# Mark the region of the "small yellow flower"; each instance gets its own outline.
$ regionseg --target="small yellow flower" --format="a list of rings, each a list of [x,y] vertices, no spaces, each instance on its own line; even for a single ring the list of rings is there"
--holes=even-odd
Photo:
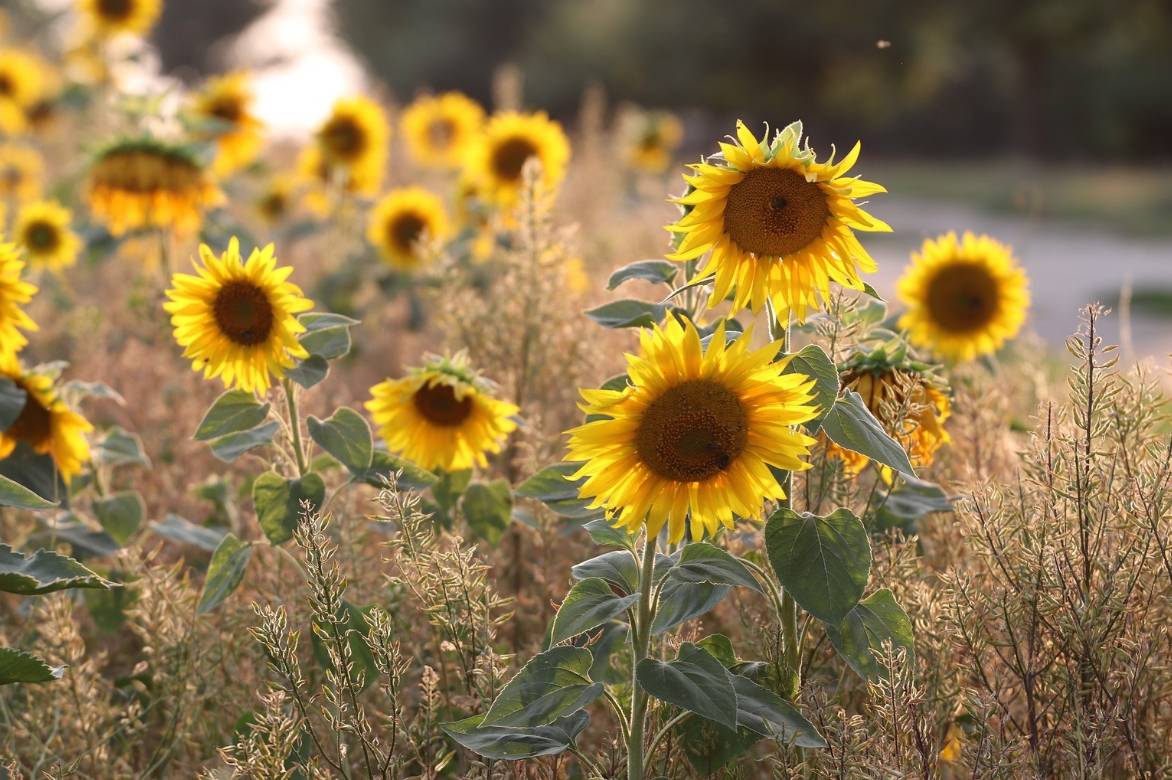
[[[671,163],[683,137],[683,127],[678,118],[669,112],[649,112],[628,115],[622,123],[621,131],[627,148],[626,152],[629,165],[635,169],[655,174],[663,173]]]
[[[0,459],[7,458],[21,442],[37,453],[50,455],[61,477],[67,482],[81,471],[84,464],[90,460],[90,450],[85,434],[93,430],[92,425],[83,417],[65,404],[54,389],[54,382],[51,377],[32,373],[24,368],[15,357],[0,359],[0,374],[15,383],[26,395],[24,404],[16,420],[0,434]]]
[[[321,178],[328,182],[338,173],[345,178],[347,188],[361,195],[374,195],[380,186],[386,165],[390,132],[384,112],[378,104],[364,96],[339,100],[334,104],[331,114],[319,128],[315,136],[316,163],[324,169]]]
[[[407,108],[402,117],[402,128],[409,151],[418,162],[428,167],[455,168],[461,164],[469,146],[475,139],[484,122],[484,112],[478,103],[459,92],[448,92],[441,95],[420,97]]]
[[[12,144],[0,145],[0,201],[23,201],[38,198],[41,192],[44,173],[44,165],[40,154],[30,147]]]
[[[145,37],[157,21],[162,9],[162,0],[78,0],[76,8],[93,31],[102,36],[108,37],[120,34],[127,34]]]
[[[0,131],[10,134],[16,134],[24,131],[27,123],[27,112],[44,97],[47,84],[47,67],[38,56],[19,49],[0,48]]]
[[[2,243],[0,247],[0,361],[12,360],[28,342],[22,331],[34,332],[38,329],[36,324],[28,315],[23,308],[39,290],[36,286],[20,279],[26,263],[21,259],[17,246],[10,243]]]
[[[470,371],[458,355],[455,359],[432,358],[402,379],[385,381],[371,388],[372,399],[365,404],[389,449],[426,469],[440,469],[451,472],[487,466],[487,453],[499,453],[506,438],[517,427],[511,417],[519,412],[516,406],[492,397],[490,385]]]
[[[16,223],[14,235],[19,245],[23,247],[31,266],[59,270],[73,265],[81,246],[81,240],[70,227],[72,213],[55,201],[40,201],[27,204],[21,208]]]
[[[409,187],[391,191],[379,201],[370,214],[367,237],[371,244],[378,248],[383,257],[394,267],[409,270],[417,268],[429,258],[425,242],[444,240],[450,231],[449,222],[441,200],[434,194],[420,187]]]
[[[296,336],[306,330],[295,316],[312,308],[313,302],[304,297],[300,288],[287,280],[293,269],[287,266],[277,268],[273,245],[253,250],[246,262],[241,257],[238,239],[232,238],[226,251],[218,258],[206,244],[199,247],[202,266],[196,265],[197,275],[176,273],[163,308],[170,314],[177,343],[185,349],[183,356],[192,360],[194,370],[203,372],[206,379],[220,377],[226,387],[264,394],[271,385],[273,376],[280,379],[297,358],[308,357]]]
[[[477,142],[470,148],[467,163],[467,172],[479,185],[481,197],[497,206],[508,208],[515,204],[519,196],[524,164],[531,158],[536,158],[542,165],[542,186],[549,192],[555,191],[564,177],[570,154],[569,143],[560,125],[541,112],[532,114],[506,112],[492,116]]]
[[[242,73],[233,73],[211,79],[193,100],[192,113],[209,126],[198,132],[200,136],[214,139],[216,144],[216,155],[212,168],[215,175],[223,177],[250,164],[256,157],[262,145],[262,123],[251,112],[254,99],[247,74]]]

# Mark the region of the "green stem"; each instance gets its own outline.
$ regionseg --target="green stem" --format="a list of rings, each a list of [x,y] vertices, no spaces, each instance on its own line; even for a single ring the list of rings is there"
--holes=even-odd
[[[644,733],[648,696],[638,682],[637,673],[638,664],[648,656],[653,616],[652,599],[656,538],[648,533],[644,544],[640,581],[640,597],[637,623],[633,627],[632,698],[630,728],[628,743],[628,771],[627,780],[644,780]]]
[[[290,432],[295,453],[296,463],[299,477],[303,477],[308,472],[301,436],[300,423],[294,389],[291,380],[285,377],[282,381],[282,386],[286,398]]]

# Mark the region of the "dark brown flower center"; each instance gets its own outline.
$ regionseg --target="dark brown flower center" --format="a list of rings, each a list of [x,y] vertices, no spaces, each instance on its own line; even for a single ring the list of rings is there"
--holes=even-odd
[[[537,153],[537,149],[532,142],[525,138],[515,137],[504,141],[497,146],[493,152],[491,160],[491,166],[495,175],[499,178],[509,181],[514,181],[519,179],[525,162]]]
[[[431,122],[428,127],[428,135],[430,143],[435,147],[442,149],[448,147],[453,141],[455,134],[455,125],[449,118],[440,118]]]
[[[15,88],[13,82],[8,74],[0,74],[0,96],[11,97],[15,92]]]
[[[126,19],[131,15],[134,5],[134,0],[99,0],[97,7],[99,15],[105,19],[119,21]]]
[[[24,244],[30,249],[40,252],[50,252],[57,248],[60,242],[60,233],[53,224],[42,221],[33,221],[25,229],[23,239]]]
[[[953,333],[969,333],[986,327],[995,317],[999,306],[999,287],[996,280],[982,264],[976,262],[960,261],[939,269],[928,283],[926,296],[927,310],[934,324],[946,331]]]
[[[26,394],[26,399],[20,413],[16,419],[5,432],[7,436],[25,443],[34,448],[41,448],[50,441],[52,433],[52,416],[49,410],[41,404],[33,392],[22,382],[18,380],[13,380]]]
[[[209,115],[226,123],[235,124],[239,122],[243,113],[243,108],[241,103],[237,98],[224,96],[211,102],[207,109]]]
[[[816,182],[809,182],[797,172],[788,169],[758,168],[750,172],[729,190],[724,218],[724,229],[740,249],[767,257],[781,257],[803,249],[820,236],[829,221],[830,211],[826,194]]]
[[[688,482],[705,480],[728,468],[745,449],[748,432],[748,419],[743,405],[735,393],[714,381],[701,379],[689,381],[671,388],[651,403],[643,413],[636,435],[636,450],[641,460],[660,477],[679,482]]]
[[[328,152],[334,157],[345,160],[351,160],[361,155],[365,147],[365,135],[361,127],[350,117],[337,117],[330,120],[322,129],[320,135],[323,144]]]
[[[641,135],[638,145],[641,150],[646,151],[654,151],[661,147],[661,140],[658,131],[654,130],[648,130]]]
[[[393,218],[388,225],[388,235],[392,244],[401,251],[409,253],[414,251],[417,243],[424,233],[426,225],[423,219],[414,213],[404,213]]]
[[[265,216],[271,220],[276,220],[283,216],[286,210],[288,205],[286,196],[280,192],[271,192],[264,196],[260,202],[260,209]]]
[[[413,394],[413,402],[416,409],[426,420],[440,427],[456,427],[463,423],[472,413],[473,405],[471,394],[458,399],[452,386],[433,382],[423,386]]]
[[[234,343],[243,346],[254,346],[265,342],[271,334],[274,323],[274,310],[266,292],[250,281],[231,281],[222,286],[216,296],[213,306],[214,317],[221,333]]]

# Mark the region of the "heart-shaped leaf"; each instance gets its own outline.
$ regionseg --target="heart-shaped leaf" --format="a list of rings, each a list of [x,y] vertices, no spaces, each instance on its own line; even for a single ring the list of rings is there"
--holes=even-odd
[[[313,510],[321,510],[325,494],[325,484],[319,476],[311,471],[299,479],[288,480],[271,471],[258,476],[253,485],[253,498],[259,523],[270,542],[275,546],[290,540],[303,510],[302,501],[308,501]]]
[[[209,441],[233,433],[249,430],[260,424],[268,415],[271,404],[259,402],[253,393],[237,389],[224,393],[215,400],[200,423],[194,436],[198,441]]]
[[[554,619],[551,631],[550,645],[556,644],[595,628],[617,617],[638,601],[639,593],[623,596],[616,595],[609,584],[601,578],[592,577],[580,581],[573,586],[562,603]]]
[[[666,663],[650,657],[640,661],[636,669],[636,678],[640,686],[653,696],[732,729],[737,727],[737,698],[731,675],[719,661],[702,648],[690,643],[683,643],[675,660]]]
[[[869,577],[871,554],[867,531],[861,522],[848,509],[840,508],[824,518],[808,513],[797,514],[786,507],[776,511],[768,520],[765,531],[766,544],[770,562],[782,585],[801,607],[822,621],[836,625],[850,612],[862,596]]]
[[[227,533],[211,558],[197,610],[201,615],[212,610],[224,601],[239,585],[243,578],[252,553],[252,544],[239,539],[233,533]]]
[[[373,454],[373,441],[370,428],[365,419],[355,411],[346,407],[341,407],[330,417],[323,421],[311,416],[306,423],[310,435],[316,443],[354,474],[364,474],[371,466]]]
[[[482,726],[536,727],[550,724],[583,708],[602,695],[603,685],[589,678],[593,660],[590,651],[584,648],[565,646],[552,648],[534,657],[505,685],[483,718]]]

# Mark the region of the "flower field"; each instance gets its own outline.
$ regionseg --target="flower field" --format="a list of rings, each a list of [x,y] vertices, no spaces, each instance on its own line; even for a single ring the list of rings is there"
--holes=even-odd
[[[497,73],[490,105],[424,84],[398,98],[377,82],[336,98],[310,134],[278,133],[258,112],[257,75],[243,69],[181,82],[136,80],[162,0],[79,0],[62,4],[51,36],[35,13],[0,19],[0,778],[614,778],[1156,778],[1172,776],[1172,444],[1165,362],[1121,360],[1102,332],[1120,318],[1095,302],[1071,313],[1066,350],[1032,337],[1030,259],[1005,239],[962,224],[916,241],[889,296],[873,287],[875,241],[901,228],[874,215],[887,192],[856,140],[818,137],[792,115],[759,126],[735,120],[708,136],[673,111],[607,103],[595,89],[572,116],[528,104],[520,71]]]

